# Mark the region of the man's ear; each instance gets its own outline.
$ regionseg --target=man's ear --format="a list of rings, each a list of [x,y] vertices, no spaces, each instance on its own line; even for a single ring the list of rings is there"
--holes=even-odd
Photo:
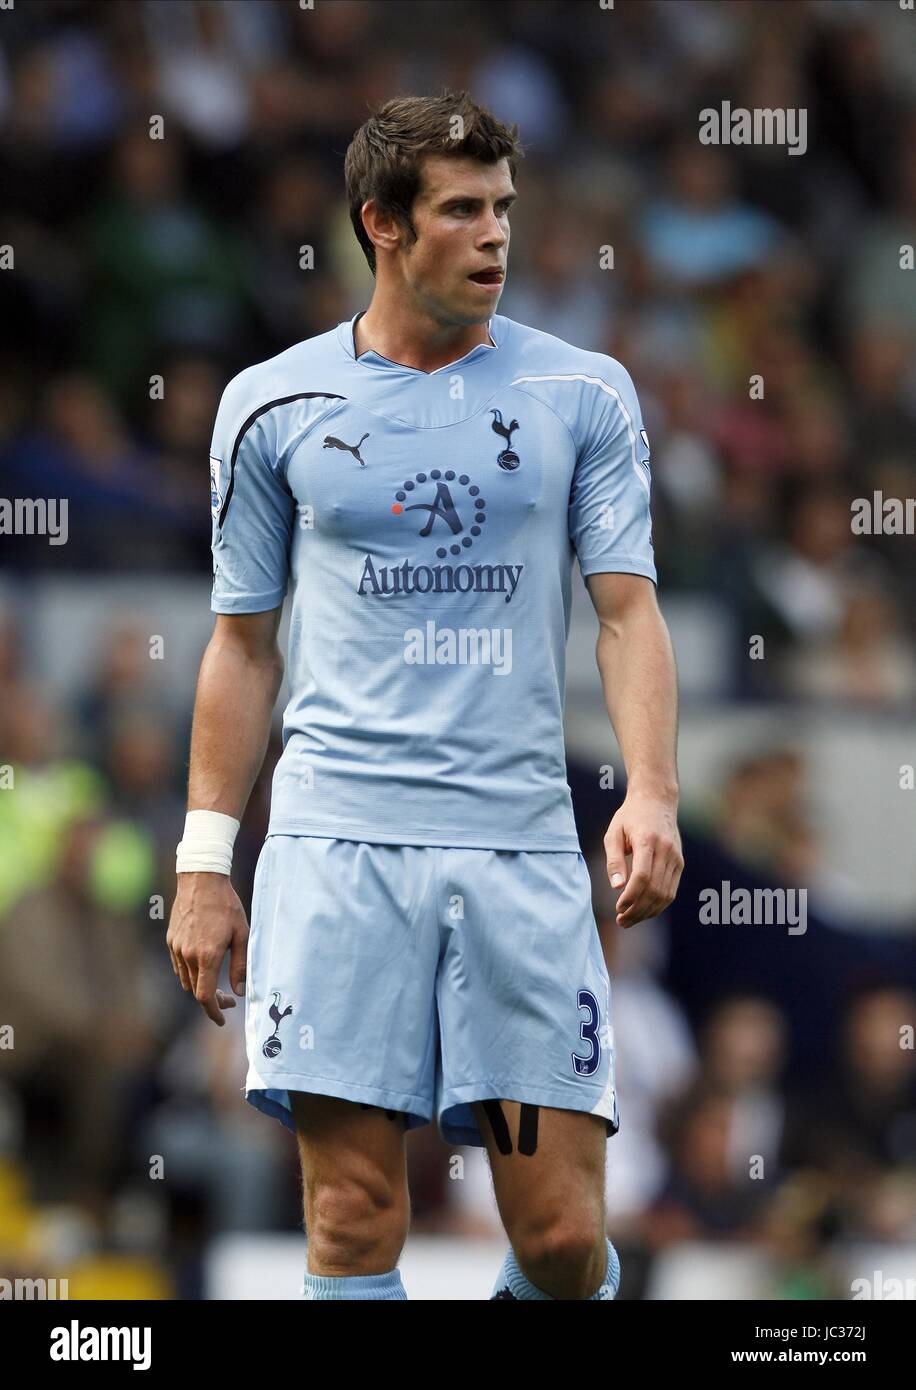
[[[381,251],[394,252],[400,244],[411,245],[411,239],[416,241],[416,234],[411,225],[405,239],[405,229],[393,214],[380,210],[375,199],[369,199],[363,205],[361,212],[364,227],[377,252]]]

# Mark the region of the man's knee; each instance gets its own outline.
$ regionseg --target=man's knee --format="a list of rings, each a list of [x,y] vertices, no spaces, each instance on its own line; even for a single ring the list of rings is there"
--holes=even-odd
[[[386,1269],[393,1267],[406,1239],[408,1219],[407,1199],[377,1175],[373,1180],[337,1177],[312,1184],[306,1195],[305,1221],[310,1250],[324,1266],[338,1266],[341,1273],[381,1261]]]
[[[565,1211],[545,1220],[536,1221],[522,1220],[516,1223],[516,1229],[507,1233],[520,1266],[535,1286],[561,1297],[572,1298],[588,1297],[603,1277],[606,1266],[606,1249],[603,1219],[597,1214],[584,1213],[578,1216]]]
[[[523,1226],[511,1241],[518,1258],[533,1264],[549,1264],[555,1268],[574,1271],[592,1259],[602,1233],[595,1222],[575,1219],[564,1213],[547,1224]]]

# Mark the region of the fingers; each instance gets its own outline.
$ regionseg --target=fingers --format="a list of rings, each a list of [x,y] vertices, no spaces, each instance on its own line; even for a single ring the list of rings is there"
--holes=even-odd
[[[227,880],[220,881],[213,875],[191,876],[191,883],[179,884],[179,893],[174,904],[166,939],[173,970],[185,991],[192,994],[210,1019],[219,1026],[224,1026],[223,1009],[235,1006],[235,995],[244,996],[249,928],[240,904]],[[229,978],[233,995],[216,988],[226,950],[230,951]]]
[[[204,972],[198,972],[196,965],[194,971],[195,983],[192,987],[190,966],[168,945],[174,973],[178,976],[184,990],[195,994],[208,1016],[222,1026],[224,1020],[219,1010],[236,1007],[236,998],[217,987],[213,993],[212,999],[208,996],[202,997],[197,993],[202,979],[204,979],[204,989],[209,978]],[[241,978],[241,988],[235,992],[244,993],[244,972]]]
[[[683,859],[678,845],[652,837],[634,852],[632,872],[617,901],[617,924],[625,928],[659,915],[674,900],[683,867]]]
[[[657,889],[652,880],[652,871],[654,859],[654,844],[648,841],[637,846],[634,850],[631,870],[617,901],[617,924],[623,927],[630,926],[643,919],[646,914],[646,910],[657,895]]]
[[[247,969],[247,932],[237,931],[233,938],[230,952],[229,973],[230,986],[236,995],[243,996],[245,992],[245,985]]]
[[[172,963],[173,970],[180,982],[183,989],[187,992],[191,992],[191,983],[189,974],[186,966],[180,954],[175,951],[169,942],[167,943]]]
[[[207,959],[200,964],[193,993],[207,1016],[219,1026],[224,1026],[225,1021],[217,997],[218,993],[225,999],[229,997],[216,989],[220,963],[218,959]]]
[[[615,816],[610,825],[605,841],[608,877],[612,887],[622,887],[626,882],[628,875],[628,871],[626,859],[627,849],[626,840],[622,822],[619,816]]]
[[[669,905],[675,898],[684,864],[683,858],[677,849],[673,847],[670,857],[668,873],[664,888],[665,906]]]

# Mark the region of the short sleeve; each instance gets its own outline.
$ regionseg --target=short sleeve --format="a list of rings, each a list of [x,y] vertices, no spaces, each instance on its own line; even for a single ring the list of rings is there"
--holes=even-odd
[[[582,442],[571,485],[568,514],[569,532],[583,576],[601,572],[627,572],[657,580],[651,534],[649,446],[635,389],[629,374],[611,358],[604,358],[604,368],[588,376],[582,387]]]
[[[210,478],[214,577],[210,609],[218,613],[253,613],[277,608],[283,601],[288,583],[290,548],[296,503],[280,468],[277,435],[277,405],[252,399],[251,391],[238,388],[245,373],[227,386],[219,406],[210,453]]]

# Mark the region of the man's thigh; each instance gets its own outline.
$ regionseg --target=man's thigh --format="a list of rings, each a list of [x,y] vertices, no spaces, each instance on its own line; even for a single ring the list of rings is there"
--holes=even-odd
[[[290,1091],[289,1098],[294,1120],[303,1179],[304,1199],[307,1212],[310,1201],[323,1192],[362,1189],[383,1204],[386,1200],[407,1201],[405,1114],[317,1094]]]
[[[567,1216],[604,1223],[605,1168],[607,1136],[605,1119],[594,1115],[502,1100],[478,1102],[472,1107],[486,1145],[501,1219],[510,1237],[515,1229],[562,1221]]]

